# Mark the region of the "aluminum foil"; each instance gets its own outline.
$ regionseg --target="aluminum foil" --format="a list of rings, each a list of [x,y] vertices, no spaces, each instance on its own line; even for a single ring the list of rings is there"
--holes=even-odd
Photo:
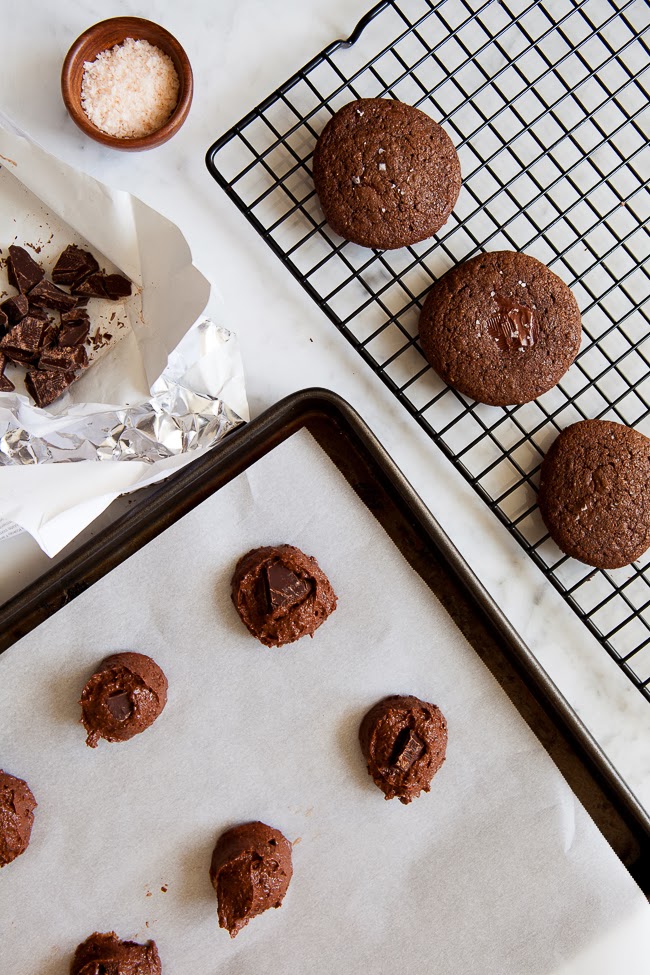
[[[153,385],[149,402],[122,408],[74,408],[58,416],[49,414],[30,406],[22,396],[3,396],[0,402],[0,467],[85,461],[139,461],[151,464],[179,454],[187,454],[215,445],[222,437],[244,421],[225,400],[200,390],[186,377],[199,375],[196,368],[178,377],[178,368],[168,368]],[[231,336],[226,330],[210,321],[203,321],[200,326],[203,341],[214,354],[217,349],[223,350]]]

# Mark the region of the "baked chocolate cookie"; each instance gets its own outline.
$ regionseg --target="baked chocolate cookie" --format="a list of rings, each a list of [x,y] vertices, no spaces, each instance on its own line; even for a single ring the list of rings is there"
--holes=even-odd
[[[166,704],[168,683],[163,671],[151,658],[143,654],[131,652],[123,652],[105,658],[98,669],[91,677],[83,689],[80,702],[82,710],[81,720],[87,732],[87,746],[96,747],[100,738],[113,742],[126,741],[150,727],[163,710]]]
[[[221,835],[214,849],[210,870],[210,878],[217,895],[219,926],[228,930],[232,939],[254,917],[272,907],[280,908],[292,876],[292,845],[281,832],[260,822],[251,822],[229,829]]]
[[[155,942],[149,941],[144,944],[120,940],[114,932],[100,933],[96,932],[76,948],[69,975],[100,975],[104,973],[112,975],[161,975],[162,971],[161,963]]]
[[[611,421],[587,420],[570,425],[555,440],[543,461],[538,499],[541,514],[551,536],[563,552],[591,566],[607,569],[623,567],[641,557],[650,545],[650,439],[631,428]]]
[[[428,292],[420,317],[420,341],[425,357],[445,382],[462,393],[482,403],[504,406],[529,402],[555,386],[570,367],[579,350],[582,332],[580,312],[576,300],[567,285],[538,260],[522,253],[501,251],[479,255],[452,268]]]
[[[314,183],[326,220],[334,231],[347,240],[372,248],[391,249],[409,245],[432,236],[445,224],[457,200],[461,185],[460,164],[453,143],[442,127],[417,108],[393,99],[369,98],[351,102],[338,111],[326,125],[317,142],[313,160]]]
[[[4,867],[26,851],[29,843],[34,819],[33,812],[37,804],[27,782],[0,769],[0,868]]]
[[[423,791],[429,792],[432,778],[442,765],[445,759],[448,736],[446,720],[438,707],[412,696],[391,695],[374,705],[364,717],[360,727],[359,736],[362,751],[367,763],[368,771],[376,785],[384,792],[386,799],[398,798],[404,804],[408,804]]]
[[[232,581],[232,600],[242,621],[252,635],[267,647],[279,647],[299,639],[307,634],[311,636],[336,608],[337,598],[327,578],[314,558],[289,545],[261,547],[250,551],[239,560]]]

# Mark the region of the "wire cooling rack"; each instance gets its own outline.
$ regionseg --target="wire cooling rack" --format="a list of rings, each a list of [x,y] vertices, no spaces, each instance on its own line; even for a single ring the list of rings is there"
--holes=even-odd
[[[391,0],[373,8],[347,41],[335,41],[213,145],[206,156],[209,170],[304,288],[476,490],[642,693],[650,700],[650,554],[623,570],[595,571],[563,555],[547,534],[536,505],[536,489],[542,457],[561,428],[583,418],[608,418],[650,434],[650,341],[648,337],[650,285],[649,97],[650,79],[650,16],[645,0]],[[418,344],[418,316],[427,288],[451,266],[483,250],[524,250],[549,266],[572,288],[583,314],[584,338],[577,361],[557,387],[530,404],[504,409],[479,405],[446,386],[428,366]],[[446,128],[459,152],[464,183],[454,214],[435,238],[407,248],[381,253],[344,242],[325,225],[311,179],[311,159],[316,138],[333,113],[354,97],[393,97],[420,107]]]

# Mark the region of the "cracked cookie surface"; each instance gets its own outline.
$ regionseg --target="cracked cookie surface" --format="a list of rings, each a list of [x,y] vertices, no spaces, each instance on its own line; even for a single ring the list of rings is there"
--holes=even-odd
[[[589,565],[610,569],[622,567],[640,558],[650,545],[650,439],[632,428],[611,421],[585,420],[567,427],[553,443],[542,464],[538,502],[542,517],[553,539],[563,552]]]
[[[444,129],[423,112],[409,105],[392,99],[370,98],[351,102],[338,111],[325,127],[318,140],[313,159],[313,175],[317,193],[325,216],[331,228],[345,239],[364,246],[380,249],[392,249],[408,245],[431,237],[445,224],[457,200],[461,185],[460,165],[454,145]]]

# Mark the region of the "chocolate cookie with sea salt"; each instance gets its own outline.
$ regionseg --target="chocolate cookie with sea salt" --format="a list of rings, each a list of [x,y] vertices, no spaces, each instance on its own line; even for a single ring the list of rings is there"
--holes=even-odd
[[[422,111],[393,99],[371,98],[351,102],[338,111],[327,124],[317,142],[313,162],[314,183],[325,217],[333,230],[347,240],[372,248],[393,249],[415,243],[434,235],[446,222],[457,200],[461,185],[460,164],[453,143],[443,128]]]
[[[428,292],[420,317],[420,341],[424,355],[443,380],[460,392],[482,403],[504,406],[529,402],[555,386],[572,364],[579,350],[582,331],[580,311],[571,290],[561,279],[535,258],[516,252],[503,251],[482,254],[452,268]]]
[[[591,566],[608,569],[620,568],[640,558],[650,546],[650,439],[640,432],[617,422],[587,419],[571,425],[560,433],[545,456],[541,470],[538,501],[543,520],[556,544],[567,554]]]

